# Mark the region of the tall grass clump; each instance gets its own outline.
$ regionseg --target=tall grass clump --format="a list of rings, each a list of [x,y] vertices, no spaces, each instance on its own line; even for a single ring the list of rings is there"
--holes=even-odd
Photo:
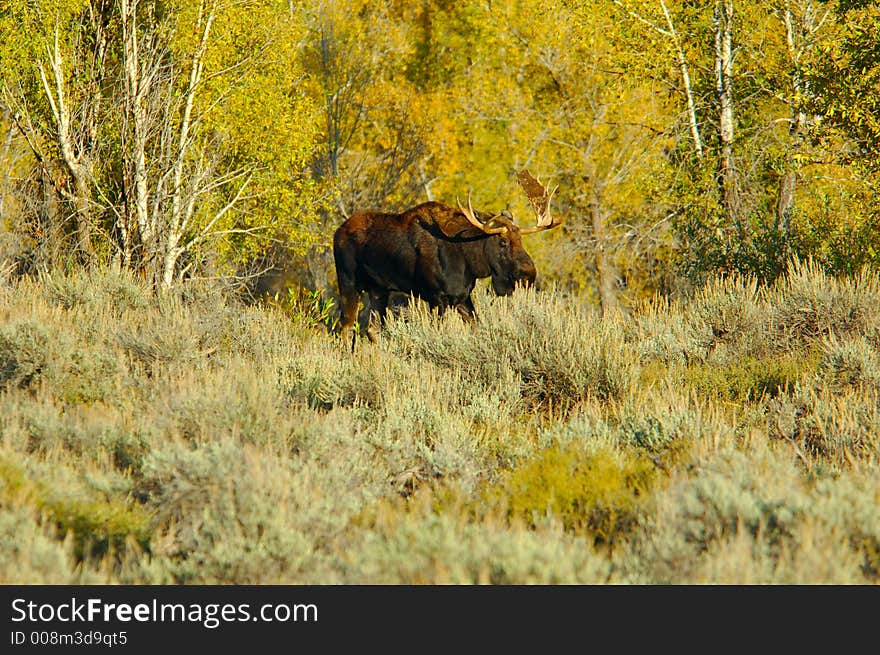
[[[839,337],[865,335],[875,326],[880,315],[880,282],[876,271],[865,270],[855,277],[832,277],[811,260],[804,262],[795,260],[790,264],[786,275],[780,277],[767,292],[767,301],[773,313],[777,340],[781,347],[794,348],[814,342],[827,335],[834,334]]]
[[[821,342],[823,358],[816,374],[817,382],[842,391],[850,387],[862,387],[877,388],[880,383],[880,358],[874,345],[863,336],[859,336],[839,338],[833,333],[822,338]]]
[[[617,320],[603,320],[596,314],[557,298],[540,296],[531,291],[522,291],[508,298],[493,299],[484,291],[474,293],[479,320],[473,325],[464,324],[457,316],[445,316],[440,320],[420,305],[388,324],[388,350],[412,360],[425,359],[443,367],[460,369],[466,377],[485,388],[510,371],[519,379],[522,398],[530,406],[546,406],[569,407],[588,397],[610,400],[621,397],[634,381],[639,364],[626,340],[621,322]]]
[[[125,271],[101,268],[75,275],[44,275],[40,279],[47,303],[52,306],[56,306],[68,311],[79,307],[97,313],[107,313],[121,319],[128,313],[146,309],[150,303],[150,292],[143,284]]]
[[[818,389],[802,388],[791,397],[770,406],[767,415],[769,433],[772,438],[780,438],[793,446],[806,466],[810,467],[814,464],[829,465],[836,469],[849,468],[853,460],[866,461],[875,465],[880,459],[880,401],[877,390],[861,391],[850,389],[842,393],[834,388],[823,387]]]
[[[296,581],[305,569],[313,564],[314,538],[301,528],[304,517],[297,510],[305,506],[307,496],[297,500],[292,491],[296,486],[289,462],[228,440],[219,440],[193,450],[181,444],[168,444],[150,454],[145,463],[144,483],[150,490],[148,505],[156,514],[158,533],[151,542],[152,556],[140,573],[162,583],[266,583],[272,581]]]
[[[20,387],[30,387],[38,384],[43,376],[48,375],[51,362],[50,348],[53,344],[46,328],[34,322],[26,321],[24,322],[8,324],[0,327],[0,388],[9,385]]]
[[[744,356],[754,357],[763,355],[766,351],[767,323],[762,315],[758,294],[757,279],[748,277],[730,276],[710,280],[696,295],[689,305],[687,322],[690,344],[696,349],[687,353],[689,361],[698,361],[713,364],[725,364]]]

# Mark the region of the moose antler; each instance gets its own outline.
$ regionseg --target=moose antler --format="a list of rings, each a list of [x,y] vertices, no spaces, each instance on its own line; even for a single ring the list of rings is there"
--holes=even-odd
[[[534,228],[525,228],[520,230],[520,234],[528,234],[552,228],[561,224],[561,220],[552,217],[550,211],[550,203],[553,195],[558,188],[558,185],[548,192],[547,188],[536,179],[526,168],[516,172],[518,183],[523,190],[529,202],[536,214],[537,224]]]
[[[488,227],[485,223],[480,222],[475,215],[471,205],[471,201],[470,192],[468,192],[468,209],[466,210],[462,207],[460,201],[456,199],[459,208],[470,223],[488,235],[505,233],[508,227],[504,226],[493,228]]]
[[[562,221],[551,216],[550,205],[553,195],[558,188],[558,185],[550,191],[526,169],[516,171],[517,179],[536,215],[537,223],[535,227],[518,229],[520,234],[525,235],[559,226]],[[484,222],[478,221],[471,205],[470,191],[468,197],[468,210],[464,209],[458,199],[455,199],[461,212],[472,225],[489,235],[505,233],[509,229],[505,226],[491,228],[487,226],[493,219]]]

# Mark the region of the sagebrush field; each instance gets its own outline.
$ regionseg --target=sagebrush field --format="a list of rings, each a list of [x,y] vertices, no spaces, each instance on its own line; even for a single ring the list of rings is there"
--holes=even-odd
[[[350,583],[626,583],[877,583],[880,575],[880,280],[877,271],[838,280],[805,263],[794,266],[772,286],[761,288],[747,278],[716,279],[688,302],[647,304],[625,319],[603,318],[555,290],[519,292],[507,298],[475,293],[479,323],[471,328],[454,315],[439,320],[418,303],[389,322],[376,345],[362,339],[353,353],[302,311],[240,304],[207,288],[189,284],[157,297],[129,275],[104,271],[8,282],[0,290],[0,583]]]

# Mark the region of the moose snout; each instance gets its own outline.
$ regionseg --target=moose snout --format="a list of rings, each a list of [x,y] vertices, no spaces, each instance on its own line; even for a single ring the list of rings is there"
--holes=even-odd
[[[521,284],[525,287],[531,287],[536,283],[537,271],[535,265],[531,260],[527,262],[524,262],[520,269],[519,275],[516,280],[517,283]]]

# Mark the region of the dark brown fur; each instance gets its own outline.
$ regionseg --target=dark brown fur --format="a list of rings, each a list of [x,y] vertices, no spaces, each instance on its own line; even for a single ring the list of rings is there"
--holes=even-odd
[[[489,222],[493,227],[507,226],[506,234],[487,235],[469,223],[460,210],[435,202],[427,202],[399,214],[368,212],[353,215],[336,230],[334,237],[334,254],[341,301],[341,332],[345,335],[355,322],[361,293],[369,294],[368,306],[384,322],[390,293],[400,292],[422,298],[441,313],[453,306],[469,321],[476,317],[471,295],[477,279],[491,277],[493,290],[499,295],[511,294],[517,284],[532,285],[537,277],[533,261],[523,248],[520,233],[508,215],[497,216]],[[477,213],[478,218],[483,222],[491,217]]]

